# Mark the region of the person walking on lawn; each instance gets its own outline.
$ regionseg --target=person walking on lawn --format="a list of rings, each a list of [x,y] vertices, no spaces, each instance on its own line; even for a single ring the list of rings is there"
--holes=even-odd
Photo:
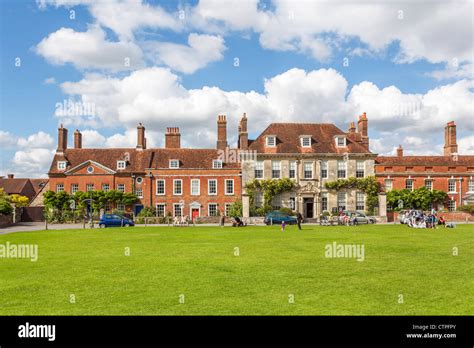
[[[303,217],[301,213],[299,211],[297,214],[297,221],[298,229],[301,230],[301,224],[303,220]]]

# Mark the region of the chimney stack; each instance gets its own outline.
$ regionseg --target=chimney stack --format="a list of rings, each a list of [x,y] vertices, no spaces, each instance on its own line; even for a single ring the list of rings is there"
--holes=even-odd
[[[67,149],[68,137],[68,130],[61,124],[59,128],[58,129],[58,146],[56,152],[58,153],[62,153]]]
[[[396,151],[397,155],[397,157],[403,157],[403,149],[401,145],[400,144]]]
[[[368,120],[365,111],[363,114],[359,116],[358,125],[358,131],[361,135],[361,144],[368,150],[369,150],[369,146],[368,127]]]
[[[74,148],[79,149],[83,148],[82,147],[82,136],[81,132],[77,129],[76,130],[74,133]]]
[[[445,138],[444,155],[446,156],[450,156],[453,154],[458,152],[458,149],[456,137],[456,126],[454,121],[449,121],[451,122],[448,122],[445,128]]]
[[[168,127],[165,136],[165,148],[180,148],[180,134],[179,127]]]
[[[14,174],[7,174],[7,178],[9,179],[13,179],[14,178]]]
[[[140,150],[145,149],[147,149],[146,148],[145,128],[142,123],[138,123],[140,124],[137,127],[137,144],[136,148]]]
[[[248,137],[247,124],[247,120],[246,113],[244,113],[240,121],[239,126],[239,130],[238,147],[239,149],[246,150],[248,149]]]
[[[217,126],[217,149],[221,150],[225,150],[228,146],[227,141],[227,125],[226,116],[224,115],[218,115]]]

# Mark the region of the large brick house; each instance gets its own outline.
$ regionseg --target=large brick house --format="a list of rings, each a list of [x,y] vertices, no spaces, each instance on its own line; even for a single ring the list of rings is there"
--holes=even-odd
[[[398,147],[396,156],[377,156],[375,164],[375,171],[377,179],[387,192],[393,189],[407,189],[412,190],[424,186],[431,190],[435,189],[447,192],[449,196],[449,200],[444,207],[453,212],[459,206],[465,204],[474,204],[474,156],[459,155],[456,137],[456,124],[452,121],[445,126],[445,135],[444,156],[404,156],[402,145]]]
[[[164,216],[170,213],[174,216],[186,215],[192,217],[226,214],[228,207],[241,198],[241,176],[238,162],[226,163],[221,155],[227,148],[226,116],[220,115],[218,119],[218,137],[216,149],[199,149],[181,148],[180,143],[181,134],[178,127],[168,127],[165,136],[165,147],[148,149],[146,145],[145,128],[141,123],[137,128],[137,148],[114,148],[88,149],[82,148],[82,135],[77,129],[74,134],[74,148],[68,148],[68,130],[62,126],[58,129],[58,147],[49,171],[50,187],[54,192],[65,191],[72,193],[79,191],[101,190],[106,191],[114,189],[125,192],[134,192],[140,199],[133,207],[118,206],[105,208],[109,210],[116,208],[137,214],[144,206],[156,207],[158,215]]]
[[[287,207],[299,211],[307,218],[317,218],[324,211],[334,211],[340,209],[365,210],[365,194],[354,189],[343,190],[336,192],[326,189],[324,184],[329,181],[333,181],[339,178],[362,177],[373,175],[374,162],[376,155],[369,152],[368,120],[365,113],[359,116],[357,131],[354,123],[350,124],[348,132],[344,132],[333,124],[301,123],[272,123],[254,140],[248,140],[247,119],[245,113],[240,122],[239,133],[239,149],[256,152],[256,157],[242,162],[242,171],[243,185],[255,179],[288,178],[295,180],[296,187],[293,191],[284,193],[274,198],[272,202],[264,202],[276,208]],[[243,215],[248,216],[250,212],[248,193],[243,189]],[[256,207],[264,204],[261,193],[254,198]]]

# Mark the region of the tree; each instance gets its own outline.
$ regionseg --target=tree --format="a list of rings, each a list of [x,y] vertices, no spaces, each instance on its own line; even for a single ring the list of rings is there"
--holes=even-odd
[[[242,203],[241,201],[237,201],[233,203],[232,204],[229,208],[228,213],[229,216],[234,217],[240,217],[243,215],[242,210]]]
[[[16,207],[21,208],[27,206],[29,202],[29,198],[28,197],[17,194],[14,194],[10,195],[10,202],[14,204],[15,204]]]
[[[13,210],[13,208],[10,203],[10,198],[5,192],[3,188],[0,188],[0,214],[7,215],[11,214]]]
[[[446,192],[438,190],[429,190],[425,187],[421,187],[412,191],[407,189],[399,190],[392,190],[387,193],[387,201],[394,211],[398,211],[404,209],[416,209],[427,210],[430,208],[430,204],[443,203],[445,202],[448,196]]]

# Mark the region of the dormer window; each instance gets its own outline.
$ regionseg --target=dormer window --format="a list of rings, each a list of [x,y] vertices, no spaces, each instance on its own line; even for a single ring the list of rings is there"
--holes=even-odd
[[[222,169],[223,165],[223,164],[222,160],[213,160],[212,164],[212,168],[215,169]]]
[[[304,136],[300,136],[300,143],[302,147],[311,147],[311,136],[303,135]]]
[[[276,145],[276,136],[272,135],[268,135],[267,137],[266,135],[266,146],[269,147],[275,147]]]
[[[169,168],[170,168],[174,169],[179,168],[179,160],[175,159],[173,159],[169,161]]]
[[[122,160],[118,161],[117,162],[117,169],[120,170],[125,169],[126,167],[126,161]]]
[[[58,170],[65,170],[67,165],[67,162],[65,161],[59,161],[58,160],[57,165]]]
[[[346,138],[342,136],[338,136],[335,138],[336,144],[336,146],[339,147],[345,147],[346,145]]]

